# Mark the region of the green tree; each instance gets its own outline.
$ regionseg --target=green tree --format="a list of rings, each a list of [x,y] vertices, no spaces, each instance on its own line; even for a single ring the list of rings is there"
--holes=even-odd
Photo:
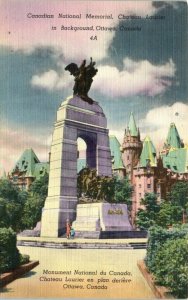
[[[35,180],[31,185],[29,189],[29,192],[33,192],[31,193],[36,194],[40,196],[45,199],[47,196],[48,188],[49,174],[46,173],[46,174],[39,179]]]
[[[28,195],[26,201],[25,201],[23,210],[21,222],[22,224],[22,229],[32,229],[36,226],[37,222],[41,220],[42,208],[44,207],[44,203],[47,196],[48,188],[48,181],[49,177],[47,173],[44,176],[39,179],[34,181],[30,187]]]
[[[156,217],[156,224],[160,226],[165,227],[172,226],[173,224],[177,224],[182,222],[182,216],[183,210],[181,206],[173,205],[168,201],[163,201],[160,205],[160,209]]]
[[[121,179],[117,178],[115,179],[114,190],[115,188],[114,195],[114,202],[121,203],[126,203],[129,207],[131,204],[131,197],[133,189],[129,182],[127,178]]]
[[[36,193],[34,194],[30,192],[25,203],[22,215],[21,224],[22,222],[22,229],[32,229],[36,226],[37,222],[41,220],[41,217],[42,209],[44,206],[44,201],[46,200]]]
[[[155,224],[157,215],[160,209],[160,205],[157,202],[157,198],[156,194],[152,193],[146,193],[144,198],[142,199],[141,200],[141,205],[145,206],[144,207],[144,209],[139,209],[137,216],[136,223],[141,230],[146,230],[151,226]]]
[[[0,180],[0,227],[6,227],[6,228],[10,227],[15,231],[17,232],[22,228],[21,219],[23,208],[25,202],[27,197],[27,192],[22,191],[17,187],[13,185],[13,183],[8,180],[4,179]]]
[[[4,227],[7,228],[10,226],[7,212],[7,201],[5,199],[1,198],[0,199],[0,228]]]
[[[18,202],[20,202],[21,199],[19,199],[19,193],[20,191],[18,187],[14,185],[13,184],[12,182],[6,179],[1,179],[0,182],[0,197],[9,201]]]
[[[180,206],[185,209],[188,208],[188,186],[187,182],[177,182],[177,183],[173,185],[171,191],[168,196],[168,198],[171,202],[173,205],[177,205]]]

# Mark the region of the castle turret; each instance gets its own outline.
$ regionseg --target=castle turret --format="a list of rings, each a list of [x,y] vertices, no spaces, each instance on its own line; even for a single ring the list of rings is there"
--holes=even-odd
[[[162,153],[164,154],[169,152],[170,149],[178,149],[184,147],[184,145],[181,139],[180,138],[178,131],[176,127],[175,123],[171,123],[170,126],[166,140],[166,142],[164,144]]]
[[[140,158],[140,166],[143,167],[155,167],[157,163],[156,160],[156,150],[149,136],[147,136],[144,140],[142,152]]]
[[[125,168],[123,164],[122,157],[121,158],[120,144],[118,140],[115,136],[110,136],[110,148],[111,152],[112,166],[112,170],[114,175],[119,177],[120,178],[124,178],[125,176]]]
[[[167,182],[165,187],[166,191],[166,193],[170,191],[175,182],[180,181],[187,181],[188,179],[188,149],[183,143],[181,139],[175,124],[171,122],[170,126],[166,140],[163,149],[160,154],[162,159],[163,167],[166,168],[167,172]]]
[[[142,143],[140,139],[140,135],[139,128],[137,128],[133,113],[131,112],[127,128],[125,131],[124,139],[121,147],[122,155],[123,162],[126,169],[126,173],[130,181],[132,182],[133,170],[133,169],[138,163],[139,159],[142,149]]]

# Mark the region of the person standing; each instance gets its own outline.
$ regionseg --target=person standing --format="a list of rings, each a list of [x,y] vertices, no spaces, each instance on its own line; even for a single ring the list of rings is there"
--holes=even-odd
[[[68,240],[70,236],[71,225],[67,219],[66,228],[66,236]]]
[[[70,237],[73,239],[75,235],[75,231],[73,227],[71,227],[70,233]]]

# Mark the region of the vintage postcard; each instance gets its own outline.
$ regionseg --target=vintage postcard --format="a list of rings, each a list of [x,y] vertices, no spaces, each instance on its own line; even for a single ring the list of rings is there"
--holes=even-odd
[[[188,190],[188,143],[187,128],[188,124],[187,57],[187,3],[183,1],[157,1],[41,0],[0,0],[0,162],[0,298],[36,298],[125,299],[188,298],[187,250]]]

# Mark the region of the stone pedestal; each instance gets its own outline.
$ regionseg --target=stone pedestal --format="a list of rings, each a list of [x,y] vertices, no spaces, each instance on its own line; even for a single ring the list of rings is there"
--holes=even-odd
[[[112,176],[111,161],[111,155],[109,145],[109,141],[106,118],[101,108],[98,103],[94,101],[92,105],[75,96],[69,98],[63,102],[57,112],[57,120],[55,124],[51,149],[49,180],[48,194],[42,214],[41,231],[41,236],[53,237],[57,237],[65,232],[65,228],[67,220],[71,222],[75,220],[76,215],[77,195],[77,140],[80,136],[86,143],[87,147],[86,156],[86,161],[89,168],[96,168],[98,175]]]
[[[75,220],[72,225],[76,232],[85,232],[106,231],[131,231],[132,227],[129,222],[127,210],[127,204],[120,204],[98,203],[93,203],[91,204],[77,204],[77,216]]]

